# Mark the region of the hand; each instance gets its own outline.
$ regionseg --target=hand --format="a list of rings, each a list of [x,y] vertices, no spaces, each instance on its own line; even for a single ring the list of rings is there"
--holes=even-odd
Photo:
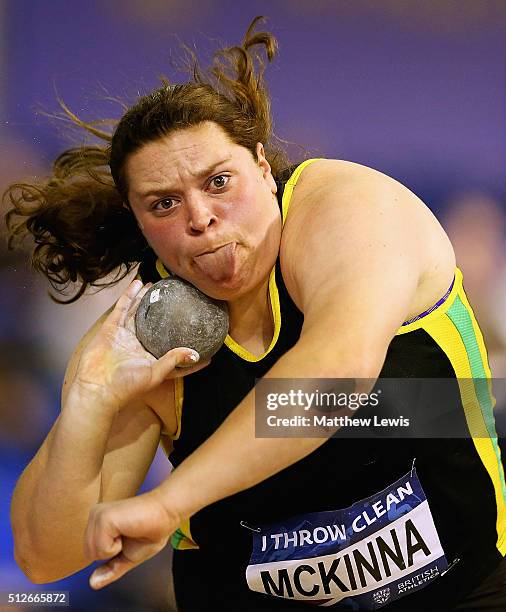
[[[83,352],[81,357],[73,384],[80,392],[100,397],[105,404],[112,406],[116,409],[152,390],[168,378],[188,375],[206,366],[207,362],[175,371],[176,366],[194,364],[198,359],[198,354],[190,348],[176,348],[157,359],[143,348],[135,334],[134,315],[142,298],[152,285],[148,284],[143,287],[142,282],[136,279],[128,287],[122,295],[96,335]]]
[[[90,586],[95,589],[100,589],[115,581],[134,568],[161,551],[166,545],[169,537],[179,526],[182,519],[175,514],[171,515],[164,506],[159,492],[155,489],[150,492],[130,499],[108,503],[97,504],[91,509],[85,536],[85,554],[92,561],[110,558],[107,563],[96,569],[90,577]]]

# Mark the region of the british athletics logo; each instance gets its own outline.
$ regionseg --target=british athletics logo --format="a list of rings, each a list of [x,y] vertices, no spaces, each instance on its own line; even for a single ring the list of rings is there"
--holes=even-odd
[[[327,607],[351,607],[356,610],[377,610],[393,601],[427,586],[448,567],[427,500],[415,469],[382,491],[345,509],[301,515],[280,523],[260,526],[260,531],[253,534],[253,550],[246,572],[247,585],[252,590],[282,598],[310,601],[314,604]]]

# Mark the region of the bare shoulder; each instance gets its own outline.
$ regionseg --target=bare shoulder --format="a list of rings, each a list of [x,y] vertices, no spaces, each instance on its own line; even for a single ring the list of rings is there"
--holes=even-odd
[[[309,180],[324,177],[338,176],[342,179],[349,178],[351,179],[359,176],[374,175],[379,175],[387,178],[391,178],[377,170],[362,164],[347,160],[335,159],[322,159],[315,160],[306,166],[303,171],[297,184],[300,185]]]
[[[326,250],[325,257],[314,259],[330,267],[326,260],[342,261],[345,269],[350,270],[358,263],[356,271],[372,270],[374,260],[378,261],[389,251],[392,270],[403,261],[408,261],[416,280],[417,289],[406,315],[432,305],[446,290],[453,276],[455,259],[452,246],[442,227],[427,205],[408,188],[390,176],[361,164],[342,160],[317,160],[304,168],[294,189],[283,231],[280,254],[283,273],[289,291],[299,307],[303,302],[301,283],[305,283],[304,272],[313,276],[314,272],[306,259],[316,255],[316,251]],[[308,245],[304,253],[301,245]]]
[[[321,159],[308,164],[301,173],[294,191],[289,211],[292,215],[302,202],[317,192],[319,196],[329,195],[334,197],[341,196],[343,202],[339,201],[341,205],[355,195],[377,194],[384,197],[370,198],[364,200],[363,206],[370,204],[376,208],[381,207],[395,206],[401,197],[403,201],[402,208],[408,201],[421,207],[425,207],[424,203],[411,191],[400,182],[384,173],[370,167],[350,161],[333,159]],[[356,201],[349,204],[356,206]]]

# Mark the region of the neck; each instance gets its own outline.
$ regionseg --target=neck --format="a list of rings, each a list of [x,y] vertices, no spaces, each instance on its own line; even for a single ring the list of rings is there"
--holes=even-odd
[[[228,302],[230,324],[229,335],[239,344],[254,354],[261,354],[269,347],[274,331],[274,326],[269,296],[269,279],[267,278],[261,285],[237,299]]]

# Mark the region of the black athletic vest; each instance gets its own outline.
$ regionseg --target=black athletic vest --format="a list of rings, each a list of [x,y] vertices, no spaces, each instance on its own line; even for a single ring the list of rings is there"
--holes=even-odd
[[[497,564],[506,552],[506,514],[504,476],[489,397],[474,397],[474,404],[459,401],[452,409],[454,416],[472,433],[468,439],[349,439],[339,436],[329,440],[307,457],[254,487],[209,506],[196,514],[172,538],[173,547],[184,549],[198,545],[212,576],[236,585],[237,592],[247,588],[245,572],[252,550],[252,533],[239,522],[254,526],[278,522],[293,516],[347,507],[380,491],[409,471],[414,461],[450,570],[427,586],[388,606],[387,610],[447,610],[475,587]],[[294,304],[284,284],[278,256],[271,284],[271,302],[279,297],[279,313],[273,308],[278,337],[265,356],[257,361],[247,359],[230,337],[204,370],[179,380],[177,390],[180,425],[170,459],[175,468],[216,430],[227,416],[279,358],[298,341],[304,317]],[[490,378],[483,338],[462,288],[462,275],[457,269],[455,279],[446,297],[422,316],[405,323],[390,344],[380,378],[453,378],[458,392],[457,378]],[[278,196],[284,220],[295,183],[301,170],[300,166],[295,173],[288,171],[278,184]],[[150,252],[138,271],[144,282],[158,280],[164,269]]]

